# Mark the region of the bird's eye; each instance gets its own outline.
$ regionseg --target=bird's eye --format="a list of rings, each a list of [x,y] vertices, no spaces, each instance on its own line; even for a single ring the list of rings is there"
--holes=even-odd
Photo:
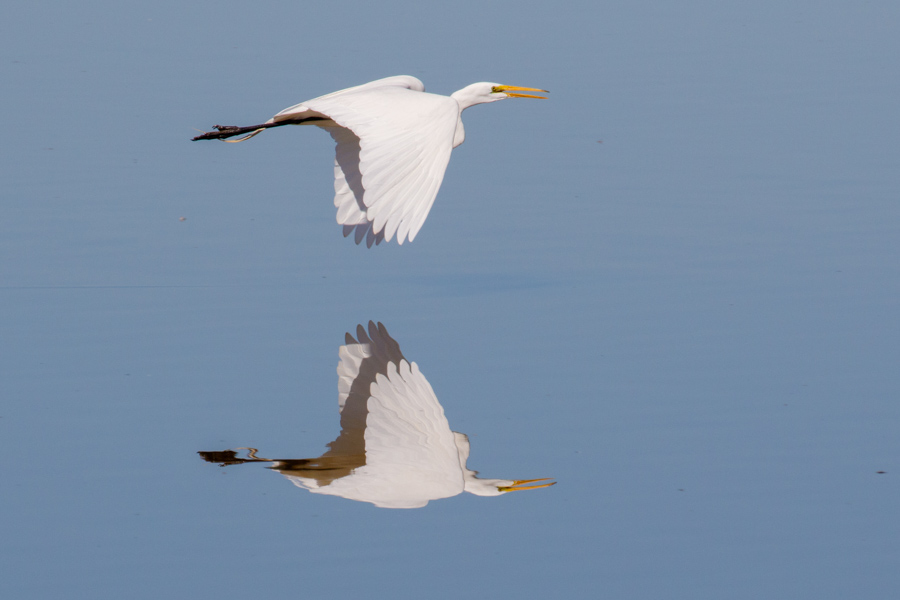
[[[491,93],[502,93],[503,90],[502,90],[500,86],[493,86],[491,90]]]

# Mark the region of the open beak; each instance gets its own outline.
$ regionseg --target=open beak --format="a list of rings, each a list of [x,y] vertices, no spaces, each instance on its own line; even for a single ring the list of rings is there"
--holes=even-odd
[[[504,492],[528,490],[549,487],[557,483],[548,478],[543,479],[521,480],[515,480],[511,486],[498,487],[499,491]],[[542,482],[545,481],[550,481],[550,483],[545,483],[537,485],[525,485],[528,484],[538,482]]]
[[[544,96],[518,93],[512,93],[512,91],[529,91],[549,93],[549,91],[536,88],[504,85],[500,85],[493,88],[493,92],[505,93],[509,97],[533,98],[542,99],[548,99]]]

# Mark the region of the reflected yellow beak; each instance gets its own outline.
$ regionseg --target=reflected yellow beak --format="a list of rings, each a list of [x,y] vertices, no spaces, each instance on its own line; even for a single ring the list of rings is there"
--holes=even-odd
[[[549,91],[536,88],[504,85],[499,85],[492,88],[492,93],[503,93],[510,97],[532,98],[543,99],[547,99],[546,97],[537,95],[516,93],[511,93],[511,91],[531,91],[549,93]]]
[[[549,478],[542,478],[544,479],[520,480],[515,480],[511,486],[498,487],[501,492],[521,491],[549,487],[557,483]],[[550,481],[550,483],[545,483],[537,485],[524,485],[536,482],[541,482],[543,481]]]

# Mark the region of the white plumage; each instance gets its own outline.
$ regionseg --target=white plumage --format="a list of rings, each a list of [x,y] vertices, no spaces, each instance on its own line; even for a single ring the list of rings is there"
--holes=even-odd
[[[444,176],[452,150],[466,139],[460,115],[467,107],[511,97],[543,98],[514,91],[545,91],[536,89],[485,82],[473,84],[448,96],[425,93],[423,83],[412,76],[394,76],[331,93],[284,109],[263,125],[247,127],[217,127],[218,131],[205,134],[194,139],[220,139],[250,132],[247,136],[234,141],[249,139],[264,129],[288,124],[317,126],[329,131],[336,143],[334,180],[337,222],[343,226],[345,237],[353,233],[357,245],[365,239],[367,247],[396,237],[399,244],[415,238],[428,215]]]
[[[370,322],[367,330],[360,325],[357,329],[357,340],[347,333],[346,344],[339,349],[338,381],[338,403],[341,414],[341,434],[329,445],[329,451],[316,459],[261,459],[252,451],[247,459],[237,459],[233,453],[201,453],[208,461],[229,464],[258,461],[274,462],[272,469],[279,471],[294,484],[313,493],[338,496],[353,500],[368,502],[384,508],[416,508],[424,506],[431,500],[458,495],[464,491],[483,496],[495,496],[511,491],[547,487],[553,483],[528,484],[545,480],[518,480],[482,479],[466,466],[470,449],[468,439],[464,434],[453,432],[433,389],[416,364],[404,358],[396,341],[390,337],[383,325]]]

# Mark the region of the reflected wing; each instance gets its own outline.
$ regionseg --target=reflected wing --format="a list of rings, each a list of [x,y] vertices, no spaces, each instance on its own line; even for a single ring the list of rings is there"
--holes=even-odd
[[[384,505],[418,499],[437,499],[462,493],[464,482],[454,435],[451,431],[443,410],[430,385],[415,364],[402,360],[399,364],[389,363],[387,375],[378,374],[372,387],[365,435],[366,445],[366,466],[357,470],[357,474],[370,478],[373,484],[368,491]]]
[[[285,110],[274,117],[274,121],[310,116],[327,117],[330,121],[319,121],[316,125],[333,129],[332,134],[336,142],[335,177],[335,204],[338,209],[338,222],[345,226],[345,236],[355,229],[357,244],[366,236],[368,245],[381,241],[374,236],[381,236],[390,241],[396,233],[399,244],[406,239],[413,240],[427,217],[443,178],[450,156],[459,114],[458,104],[452,98],[424,93],[413,84],[414,78],[401,77],[385,79],[311,100]]]
[[[416,365],[401,358],[398,362],[383,363],[377,359],[370,364],[383,364],[386,371],[377,373],[368,398],[364,432],[365,448],[365,464],[323,486],[318,485],[310,479],[292,478],[294,483],[317,493],[339,496],[355,500],[369,502],[383,508],[412,508],[424,506],[430,500],[457,495],[465,489],[465,480],[455,439],[443,411],[431,387]],[[368,338],[360,328],[356,334],[371,341],[367,344],[348,344],[338,371],[347,370],[340,379],[350,376],[355,364],[361,364],[360,373],[367,368],[366,361],[381,354],[373,333],[384,329],[370,324]],[[356,390],[357,376],[348,394],[342,418],[342,427],[348,411],[353,410],[359,396]],[[386,356],[399,351],[392,339],[388,338],[395,346],[386,345]],[[368,345],[367,356],[360,360],[356,350]]]
[[[338,375],[339,409],[343,412],[349,397],[361,397],[364,403],[368,401],[371,387],[375,382],[377,373],[387,374],[387,365],[392,362],[398,363],[404,359],[398,343],[390,336],[383,324],[369,321],[367,331],[362,325],[358,325],[356,331],[356,339],[348,332],[345,337],[345,345],[339,348],[340,361],[337,370]]]

